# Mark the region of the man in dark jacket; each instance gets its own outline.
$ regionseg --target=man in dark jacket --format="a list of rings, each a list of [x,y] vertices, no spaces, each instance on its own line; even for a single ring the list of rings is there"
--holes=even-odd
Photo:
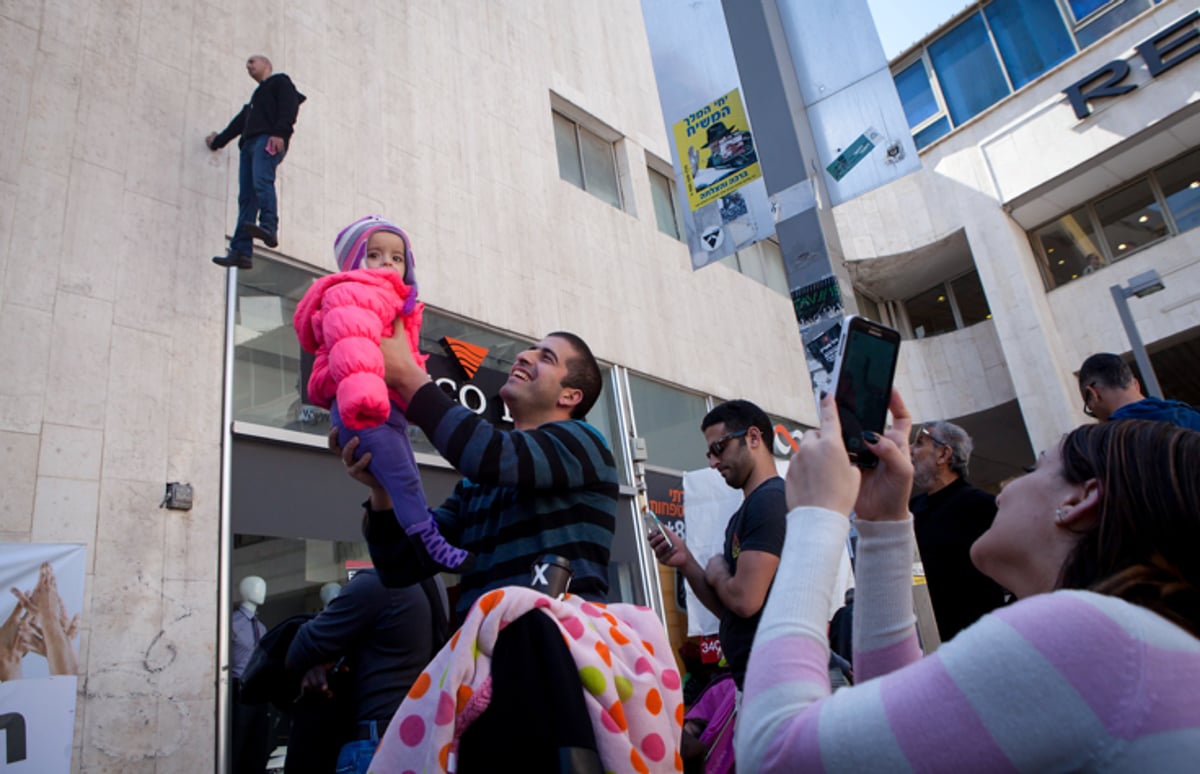
[[[988,612],[1004,604],[1005,591],[974,566],[970,558],[970,546],[991,526],[997,510],[994,496],[969,485],[966,479],[968,462],[974,446],[970,437],[961,427],[948,422],[928,422],[918,431],[910,449],[914,470],[914,491],[919,493],[910,503],[916,537],[940,638],[944,642]]]
[[[227,255],[212,258],[214,263],[225,267],[252,268],[252,239],[259,238],[269,247],[277,246],[278,213],[274,185],[276,168],[286,153],[300,104],[305,100],[285,73],[273,74],[271,62],[263,55],[253,55],[247,60],[246,67],[249,74],[259,84],[251,99],[222,132],[208,134],[206,144],[210,150],[217,151],[240,134],[240,154],[238,212],[237,224]]]

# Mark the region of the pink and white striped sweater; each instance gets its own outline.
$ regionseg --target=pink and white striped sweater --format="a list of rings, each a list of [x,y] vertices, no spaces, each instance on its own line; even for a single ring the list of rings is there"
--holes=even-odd
[[[1081,591],[1062,591],[1030,597],[986,616],[924,659],[916,635],[911,593],[912,522],[858,523],[860,552],[854,621],[855,686],[830,695],[826,628],[838,558],[848,531],[847,517],[818,507],[792,510],[782,560],[754,642],[735,739],[738,771],[949,771],[1111,771],[1176,772],[1200,770],[1200,640],[1152,612],[1112,597]]]

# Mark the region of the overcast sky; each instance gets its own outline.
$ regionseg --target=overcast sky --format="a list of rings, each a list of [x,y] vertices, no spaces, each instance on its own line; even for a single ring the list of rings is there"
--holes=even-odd
[[[972,3],[967,0],[867,0],[882,42],[885,54],[889,61]]]

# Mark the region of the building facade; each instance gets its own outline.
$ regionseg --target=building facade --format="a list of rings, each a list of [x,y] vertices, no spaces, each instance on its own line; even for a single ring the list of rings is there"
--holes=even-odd
[[[605,365],[607,391],[589,419],[607,435],[621,465],[623,493],[611,579],[615,598],[651,604],[675,621],[675,594],[663,586],[639,532],[633,438],[644,438],[654,485],[671,493],[680,472],[705,465],[699,418],[720,398],[748,397],[790,428],[814,424],[813,400],[777,247],[769,241],[695,273],[680,237],[664,131],[639,3],[441,3],[89,4],[32,0],[0,8],[0,257],[0,455],[0,542],[85,544],[88,564],[79,635],[80,678],[72,756],[75,772],[216,770],[228,749],[229,617],[241,577],[266,579],[265,624],[318,607],[320,586],[341,581],[366,556],[356,530],[363,494],[324,447],[328,416],[305,400],[306,365],[291,329],[291,314],[312,277],[334,270],[331,246],[337,230],[365,213],[383,213],[410,233],[428,316],[422,340],[436,378],[465,405],[505,422],[494,392],[519,348],[557,328],[580,333]],[[920,63],[934,108],[910,111],[924,169],[831,211],[858,308],[906,333],[898,381],[918,419],[954,418],[977,436],[976,481],[996,485],[1083,417],[1072,374],[1087,353],[1128,350],[1107,289],[1150,267],[1162,273],[1166,291],[1131,304],[1168,392],[1196,367],[1200,238],[1196,215],[1198,55],[1152,77],[1136,46],[1196,11],[1195,1],[1099,4],[1069,28],[1071,49],[1025,81],[1004,69],[992,103],[959,107],[938,41],[978,15],[991,42],[994,1],[971,8],[893,64],[905,105]],[[253,269],[229,274],[208,262],[225,249],[236,204],[237,151],[209,152],[202,138],[225,124],[253,90],[242,65],[251,53],[264,53],[308,95],[279,178],[280,248],[258,252]],[[1134,91],[1094,101],[1081,119],[1062,90],[1115,59],[1128,62]],[[430,500],[436,502],[455,476],[420,437],[414,438]],[[160,509],[167,481],[193,485],[191,510]],[[1114,12],[1113,24],[1089,39],[1079,32]],[[1047,0],[1064,20],[1077,2]]]

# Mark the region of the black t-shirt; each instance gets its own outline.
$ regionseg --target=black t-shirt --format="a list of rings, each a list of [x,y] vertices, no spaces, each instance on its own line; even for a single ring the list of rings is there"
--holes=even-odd
[[[760,551],[781,556],[786,529],[787,506],[783,478],[773,477],[762,484],[751,493],[731,518],[725,531],[724,557],[731,573],[737,574],[737,559],[741,551]],[[746,619],[727,611],[721,618],[719,634],[722,649],[738,688],[742,686],[752,644],[761,615],[761,611]]]

